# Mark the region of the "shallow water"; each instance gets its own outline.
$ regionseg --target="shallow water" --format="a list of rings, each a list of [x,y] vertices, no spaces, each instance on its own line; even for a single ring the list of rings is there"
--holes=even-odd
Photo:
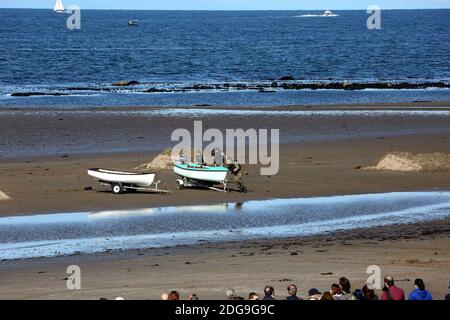
[[[385,90],[379,91],[307,90],[266,93],[250,92],[242,86],[235,92],[190,92],[175,94],[142,94],[129,87],[109,93],[112,83],[121,80],[133,80],[146,83],[145,88],[169,89],[175,87],[188,87],[198,83],[204,85],[211,83],[227,84],[238,82],[252,86],[291,76],[300,81],[356,81],[364,83],[427,82],[450,80],[449,50],[450,46],[450,10],[383,10],[382,30],[368,30],[366,10],[339,11],[336,17],[300,18],[304,15],[321,15],[323,12],[293,11],[169,11],[83,10],[81,31],[67,30],[65,15],[56,15],[50,10],[24,10],[0,9],[0,108],[5,106],[26,107],[117,106],[149,105],[160,106],[180,106],[201,104],[222,105],[274,105],[397,102],[418,100],[449,101],[450,90]],[[61,92],[71,96],[14,98],[9,95],[19,92]],[[126,25],[131,16],[139,20],[139,28],[130,28]],[[79,87],[93,90],[72,90]]]
[[[450,192],[408,192],[324,197],[251,201],[244,203],[128,210],[8,217],[0,219],[0,260],[58,256],[79,253],[91,253],[125,249],[151,248],[225,241],[276,238],[321,234],[338,230],[440,219],[450,216]]]

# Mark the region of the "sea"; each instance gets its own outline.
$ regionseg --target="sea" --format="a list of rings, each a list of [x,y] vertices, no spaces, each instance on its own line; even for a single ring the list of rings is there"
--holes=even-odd
[[[130,106],[203,106],[207,105],[236,106],[317,105],[360,103],[432,101],[450,101],[450,10],[386,10],[381,12],[381,29],[368,29],[367,22],[369,15],[366,11],[336,11],[336,17],[323,17],[319,11],[169,11],[81,10],[80,30],[67,29],[68,14],[54,14],[51,9],[0,9],[0,108],[62,108]],[[129,19],[138,19],[138,27],[128,27]]]

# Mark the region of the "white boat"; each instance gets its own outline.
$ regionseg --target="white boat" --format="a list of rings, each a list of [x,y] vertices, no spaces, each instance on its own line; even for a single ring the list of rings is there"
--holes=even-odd
[[[66,11],[63,5],[62,0],[56,0],[55,7],[54,5],[54,10],[52,10],[56,13],[66,13]]]
[[[227,186],[226,177],[229,171],[226,167],[218,166],[217,167],[207,166],[191,163],[174,163],[174,173],[182,178],[176,181],[177,187],[180,190],[185,187],[203,187],[218,191],[226,191]],[[217,184],[223,184],[223,189],[215,188],[214,185]]]
[[[327,9],[327,11],[326,9],[323,15],[326,16],[335,16],[335,15],[331,10]]]
[[[147,187],[151,185],[154,181],[155,177],[155,173],[143,173],[131,172],[117,171],[97,168],[95,169],[89,169],[88,174],[102,182],[117,183],[128,184],[135,185],[141,187]]]
[[[228,169],[220,166],[218,167],[204,166],[196,164],[190,163],[188,164],[174,164],[174,172],[178,175],[192,180],[218,183],[222,183],[226,178],[227,172],[228,174]]]
[[[138,21],[137,19],[133,19],[128,21],[128,26],[138,26]]]
[[[168,191],[158,189],[158,185],[160,182],[155,182],[156,173],[143,173],[131,172],[117,171],[97,168],[95,169],[90,169],[87,171],[88,175],[95,178],[102,184],[111,186],[112,190],[114,194],[119,194],[125,191],[130,190],[140,190],[147,191],[164,192]],[[157,186],[154,188],[150,188],[154,184]]]

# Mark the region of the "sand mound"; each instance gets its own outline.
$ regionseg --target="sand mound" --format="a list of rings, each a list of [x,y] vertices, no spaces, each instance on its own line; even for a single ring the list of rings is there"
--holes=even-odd
[[[7,195],[1,191],[0,192],[0,201],[4,201],[12,199]]]
[[[165,150],[154,158],[150,163],[146,163],[141,165],[136,168],[138,170],[147,170],[151,169],[158,170],[169,170],[173,168],[173,165],[171,157],[171,150],[170,148]]]
[[[439,172],[450,171],[450,154],[438,153],[416,154],[405,152],[393,152],[385,155],[376,165],[367,167],[364,169],[375,170],[386,170],[408,172]]]
[[[171,156],[172,152],[172,148],[168,148],[158,155],[149,163],[145,163],[135,168],[137,170],[143,171],[156,170],[172,170],[173,168],[173,164]],[[190,152],[190,158],[192,159],[196,159],[194,149],[190,149],[185,152]],[[186,154],[189,155],[189,153]]]

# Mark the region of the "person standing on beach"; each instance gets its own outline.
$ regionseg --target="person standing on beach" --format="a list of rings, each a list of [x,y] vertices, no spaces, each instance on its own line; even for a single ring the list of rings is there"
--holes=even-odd
[[[340,285],[335,283],[331,285],[331,293],[334,300],[344,300],[340,298],[344,295],[342,295],[342,291]]]
[[[240,192],[247,192],[247,188],[243,185],[242,180],[243,175],[246,174],[241,165],[236,161],[227,161],[227,167],[229,171],[233,174],[234,178],[234,183],[236,183],[238,187]]]
[[[259,295],[257,293],[253,292],[252,292],[250,293],[249,294],[249,300],[259,300]]]
[[[180,300],[180,296],[178,292],[174,290],[172,291],[168,294],[168,299],[166,300],[172,301],[177,300],[175,301]]]
[[[378,295],[375,294],[375,290],[374,289],[370,289],[366,283],[362,289],[362,300],[367,300],[365,301],[372,300],[379,300],[379,299]]]
[[[414,283],[415,289],[409,294],[408,299],[409,300],[433,300],[431,293],[425,289],[425,285],[423,280],[421,279],[416,279]]]
[[[394,282],[394,278],[390,276],[386,276],[384,279],[384,286],[382,294],[381,292],[380,300],[405,300],[405,296],[404,291],[400,288],[396,287]]]
[[[309,299],[308,297],[307,300],[321,300],[322,298],[322,294],[319,290],[315,288],[311,288],[308,292]]]
[[[270,286],[266,286],[264,289],[264,293],[265,295],[263,299],[264,300],[276,300],[275,296],[275,292],[274,288]]]
[[[286,298],[288,300],[301,300],[297,295],[297,286],[293,284],[292,284],[287,287],[288,295]]]
[[[352,294],[351,290],[351,286],[350,282],[347,278],[343,277],[342,277],[339,279],[339,283],[343,293],[340,299],[341,300],[356,300],[356,297]]]
[[[235,289],[234,288],[230,288],[226,290],[226,294],[227,300],[231,300],[236,296],[235,291]]]

